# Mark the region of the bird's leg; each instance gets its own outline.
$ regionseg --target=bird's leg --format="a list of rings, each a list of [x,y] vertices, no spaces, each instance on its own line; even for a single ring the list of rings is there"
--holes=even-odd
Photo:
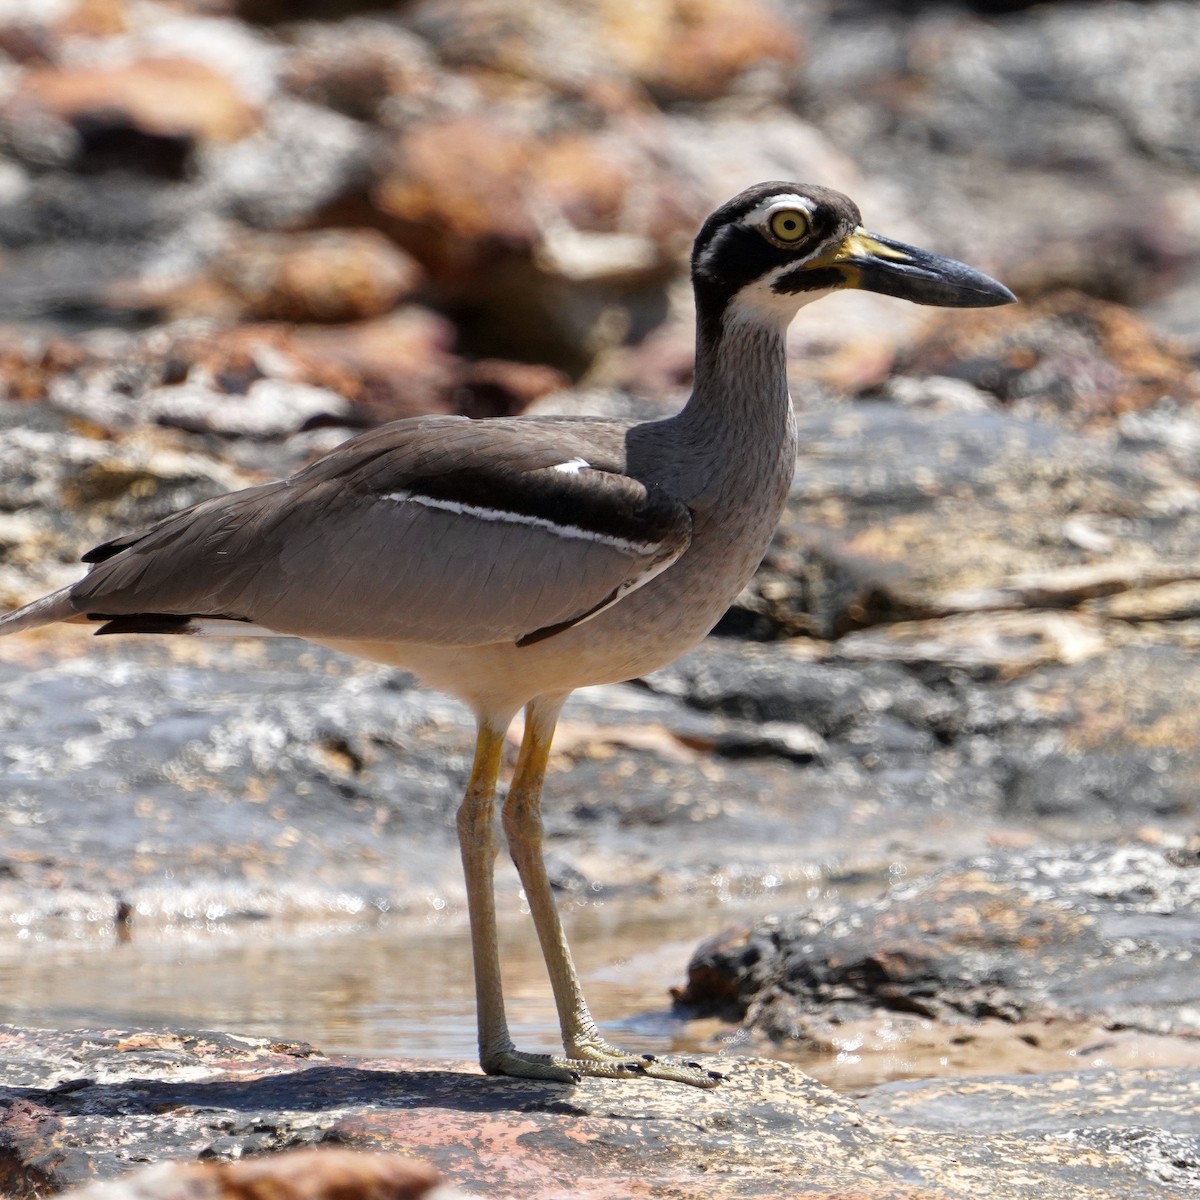
[[[712,1087],[724,1077],[692,1063],[678,1064],[657,1060],[654,1056],[632,1054],[609,1045],[601,1036],[584,999],[547,874],[543,854],[543,826],[540,809],[541,793],[555,724],[565,696],[542,697],[527,706],[525,731],[513,779],[503,811],[503,824],[508,846],[521,880],[546,963],[559,1016],[566,1059],[552,1058],[551,1062],[576,1074],[617,1078],[640,1076],[669,1079],[703,1087]]]
[[[574,1083],[578,1074],[553,1063],[548,1056],[519,1055],[511,1042],[505,1014],[499,956],[494,891],[494,864],[497,851],[494,818],[496,784],[502,760],[506,724],[496,725],[480,719],[473,765],[466,792],[457,814],[457,827],[465,879],[472,941],[480,1063],[488,1074],[513,1074]]]

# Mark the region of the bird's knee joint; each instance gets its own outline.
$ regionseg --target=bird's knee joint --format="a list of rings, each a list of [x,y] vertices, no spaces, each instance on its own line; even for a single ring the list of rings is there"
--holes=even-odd
[[[491,806],[481,806],[464,803],[458,810],[456,817],[456,825],[460,840],[481,844],[493,838],[494,814]]]
[[[534,805],[511,800],[503,809],[502,822],[506,838],[510,841],[529,841],[541,838],[543,833],[543,823],[539,809]]]

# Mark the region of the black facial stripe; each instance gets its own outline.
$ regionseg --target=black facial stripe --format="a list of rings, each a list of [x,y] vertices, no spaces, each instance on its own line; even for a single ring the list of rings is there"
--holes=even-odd
[[[778,277],[772,284],[772,291],[778,294],[797,294],[802,292],[839,287],[846,283],[846,275],[838,267],[805,268],[801,266]]]
[[[701,333],[712,342],[720,337],[722,317],[734,297],[746,286],[784,267],[796,267],[773,285],[777,293],[794,293],[843,285],[846,276],[827,268],[806,272],[801,263],[862,224],[856,205],[838,192],[816,186],[784,182],[772,182],[755,186],[733,198],[709,217],[697,237],[692,255],[693,277]],[[741,224],[749,213],[775,198],[781,199],[789,194],[802,198],[811,223],[811,234],[792,245],[777,245],[760,231]]]
[[[734,197],[709,216],[698,233],[693,246],[692,257],[693,265],[698,261],[721,230],[740,221],[762,203],[764,199],[774,194],[803,193],[798,191],[796,186],[781,181],[754,186]]]
[[[784,266],[796,259],[797,251],[780,248],[768,241],[759,232],[735,224],[727,229],[704,265],[693,271],[693,283],[699,320],[703,329],[714,339],[719,333],[721,318],[735,295],[745,287],[769,272]]]

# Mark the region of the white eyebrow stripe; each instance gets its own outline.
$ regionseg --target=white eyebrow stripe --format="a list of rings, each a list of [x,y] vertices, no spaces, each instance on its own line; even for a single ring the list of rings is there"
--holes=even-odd
[[[798,209],[806,214],[811,220],[812,214],[810,201],[799,195],[793,194],[777,194],[765,199],[742,219],[744,223],[752,225],[760,225],[766,222],[770,215],[778,209],[785,208]]]
[[[573,525],[556,522],[545,518],[504,510],[467,504],[456,501],[425,496],[405,491],[386,493],[381,498],[399,503],[413,503],[432,509],[486,521],[528,526],[541,529],[563,538],[587,541],[608,546],[624,554],[637,557],[654,555],[660,549],[660,543],[638,542]]]
[[[577,474],[583,470],[590,468],[591,464],[582,457],[577,457],[562,463],[556,464],[552,469],[557,472],[572,475]]]
[[[780,209],[799,209],[812,221],[812,201],[795,193],[782,193],[767,197],[737,222],[742,225],[761,227],[765,226],[771,214]],[[718,231],[696,260],[693,268],[699,273],[704,273],[718,253],[722,241],[729,235],[732,225],[727,225]]]

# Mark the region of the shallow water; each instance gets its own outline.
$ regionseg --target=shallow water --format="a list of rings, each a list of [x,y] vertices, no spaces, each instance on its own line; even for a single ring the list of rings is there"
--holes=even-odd
[[[370,926],[287,927],[278,919],[232,927],[138,928],[123,942],[106,921],[0,939],[0,1022],[42,1028],[211,1029],[310,1043],[326,1053],[385,1057],[475,1060],[476,1048],[469,937],[463,920],[456,914],[424,919],[390,917]],[[686,1021],[672,1011],[668,987],[683,983],[687,963],[698,942],[724,928],[805,899],[794,893],[732,902],[697,896],[660,900],[626,896],[599,902],[564,902],[564,918],[591,1009],[610,1041],[637,1053],[771,1053],[785,1057],[833,1089],[855,1091],[896,1079],[1077,1070],[1082,1067],[1200,1065],[1200,1046],[1195,1041],[1063,1020],[941,1022],[889,1012],[831,1027],[811,1041],[776,1047],[741,1042],[732,1027],[715,1020]],[[500,926],[510,1031],[521,1049],[559,1052],[557,1022],[539,950],[527,917],[514,913]]]
[[[421,923],[399,918],[370,928],[332,927],[314,932],[281,930],[275,922],[234,932],[135,930],[128,942],[119,941],[110,927],[75,937],[11,940],[0,945],[0,1020],[34,1027],[215,1028],[278,1039],[306,1040],[328,1053],[474,1059],[476,1048],[469,936],[463,921],[450,917]],[[612,1039],[638,1052],[699,1051],[713,1027],[706,1022],[701,1033],[672,1013],[668,986],[684,983],[687,961],[698,941],[738,919],[751,917],[773,906],[765,902],[733,911],[715,904],[624,899],[569,908],[565,921],[592,1011]],[[509,1019],[515,1042],[524,1049],[559,1050],[557,1022],[540,954],[528,919],[514,915],[500,929]]]

